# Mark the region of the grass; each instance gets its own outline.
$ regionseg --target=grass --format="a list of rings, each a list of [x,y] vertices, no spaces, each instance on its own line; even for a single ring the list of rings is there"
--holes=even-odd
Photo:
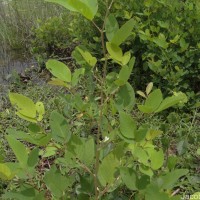
[[[189,169],[189,173],[184,180],[181,181],[181,185],[177,184],[177,192],[182,195],[192,194],[196,192],[200,187],[200,178],[199,174],[200,170],[199,165],[199,158],[196,151],[199,147],[200,135],[199,137],[200,121],[200,113],[198,109],[189,114],[185,113],[180,114],[175,110],[170,113],[165,113],[165,115],[155,115],[151,116],[142,114],[136,111],[134,115],[139,122],[139,124],[147,124],[151,126],[151,128],[159,129],[163,130],[163,134],[155,141],[159,146],[163,146],[163,148],[168,156],[173,156],[177,158],[176,164],[177,168],[185,168]],[[58,95],[64,91],[60,90],[56,87],[52,87],[44,83],[42,85],[29,82],[28,85],[22,83],[14,84],[10,85],[9,90],[20,93],[34,100],[34,102],[39,101],[45,102],[44,103],[46,111],[45,117],[43,121],[43,125],[48,129],[48,120],[50,115],[50,111],[55,109],[59,110],[63,110],[63,104],[62,100]],[[8,149],[5,143],[4,138],[7,128],[13,128],[17,130],[22,130],[26,131],[27,123],[23,120],[16,116],[13,109],[10,104],[7,96],[4,96],[3,101],[3,108],[0,114],[1,120],[1,125],[0,130],[2,147],[1,152],[4,149]],[[12,153],[8,150],[3,154],[7,159],[12,159]],[[2,193],[6,186],[5,182],[0,185]],[[13,187],[12,182],[9,185],[9,187]]]
[[[60,15],[61,11],[61,8],[52,4],[50,4],[42,0],[33,0],[35,1],[29,0],[10,0],[12,1],[4,0],[0,0],[0,40],[2,44],[0,45],[3,45],[7,47],[11,47],[11,49],[27,49],[30,42],[27,42],[31,39],[32,29],[33,27],[37,27],[38,23],[38,20],[44,20],[50,17]]]

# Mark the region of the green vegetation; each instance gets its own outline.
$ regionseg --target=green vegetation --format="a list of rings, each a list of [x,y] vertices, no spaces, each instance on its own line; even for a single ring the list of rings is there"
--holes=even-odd
[[[2,199],[22,199],[39,200],[48,199],[111,200],[115,199],[152,200],[174,200],[199,198],[200,178],[199,174],[200,138],[199,132],[200,124],[198,89],[200,65],[198,56],[200,52],[197,34],[200,33],[197,25],[200,21],[199,12],[200,6],[197,0],[184,1],[168,0],[156,1],[151,0],[143,1],[132,1],[108,0],[104,1],[90,0],[48,0],[53,9],[59,9],[58,15],[45,20],[37,20],[37,28],[33,23],[30,30],[31,38],[24,43],[39,62],[46,63],[44,73],[53,77],[48,79],[49,86],[42,82],[35,83],[30,81],[26,84],[18,78],[9,86],[8,96],[1,98],[2,106],[0,115],[2,124],[0,128],[1,135],[0,180],[0,191]],[[58,61],[69,56],[74,58],[71,62],[62,62]],[[195,23],[194,30],[186,31],[191,23]],[[3,39],[5,43],[10,40]],[[52,16],[48,11],[48,16]]]

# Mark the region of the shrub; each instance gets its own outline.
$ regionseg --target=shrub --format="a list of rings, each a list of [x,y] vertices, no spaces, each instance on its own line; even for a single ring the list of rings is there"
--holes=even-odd
[[[67,13],[68,14],[63,14],[62,16],[56,17],[52,17],[48,19],[45,21],[39,21],[38,26],[37,28],[33,28],[33,35],[31,51],[33,55],[39,62],[39,63],[43,62],[43,63],[49,58],[54,57],[65,58],[70,56],[75,44],[72,43],[73,37],[70,35],[69,30],[69,26],[71,19],[72,16]]]
[[[199,38],[200,30],[200,4],[198,0],[185,0],[187,1],[174,0],[152,1],[154,0],[143,1],[139,0],[133,1],[118,1],[116,0],[112,8],[112,12],[121,26],[125,21],[131,18],[134,18],[134,26],[132,34],[122,47],[124,51],[129,50],[136,56],[136,64],[133,71],[132,85],[141,90],[143,85],[147,82],[153,81],[155,85],[160,87],[165,93],[177,91],[181,90],[187,93],[191,101],[190,102],[192,106],[199,98],[200,62],[199,58],[200,50]],[[95,37],[93,35],[95,27],[91,30],[92,26],[82,26],[83,22],[78,19],[76,27],[79,26],[77,38],[82,41],[86,40],[90,48],[97,45],[96,42],[100,41]],[[102,16],[101,11],[95,19],[96,24],[101,23]],[[101,10],[106,10],[102,1],[100,0]],[[92,34],[84,34],[89,32]],[[86,37],[91,35],[94,37]],[[99,52],[100,56],[101,58],[101,52]]]
[[[166,160],[168,165],[164,167],[165,155],[164,149],[153,142],[163,131],[155,130],[144,124],[139,126],[136,119],[131,116],[135,103],[135,91],[128,81],[135,62],[135,58],[130,51],[123,52],[120,46],[130,36],[134,26],[133,19],[129,20],[119,28],[115,16],[109,14],[113,1],[108,2],[104,21],[101,27],[95,25],[99,32],[102,44],[103,59],[98,60],[91,53],[81,46],[76,48],[74,55],[81,67],[71,72],[68,66],[59,61],[51,59],[46,63],[46,67],[54,77],[49,83],[66,89],[69,93],[61,95],[66,104],[62,111],[52,110],[49,121],[49,129],[45,129],[42,121],[45,111],[43,103],[39,101],[35,103],[29,98],[17,93],[9,93],[11,104],[15,107],[17,115],[30,123],[27,133],[13,129],[7,130],[6,140],[16,156],[16,162],[0,163],[0,177],[4,180],[13,180],[17,187],[1,196],[6,199],[22,199],[26,198],[35,199],[114,199],[118,198],[125,199],[162,199],[171,200],[180,199],[173,192],[176,182],[188,173],[188,169],[176,169],[176,162],[170,163]],[[181,102],[187,101],[186,95],[180,92],[164,99],[160,89],[153,90],[153,84],[149,83],[144,93],[140,92],[146,99],[143,105],[138,105],[138,109],[144,113],[155,114]],[[71,10],[78,12],[90,21],[95,17],[98,7],[97,1],[71,1],[49,0],[52,2],[56,2]],[[119,72],[114,72],[107,73],[108,60],[118,64]],[[97,60],[102,67],[102,73],[97,70]]]

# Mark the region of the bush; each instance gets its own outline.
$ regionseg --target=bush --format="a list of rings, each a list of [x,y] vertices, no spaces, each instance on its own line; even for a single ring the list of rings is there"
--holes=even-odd
[[[65,103],[64,108],[57,106],[61,109],[52,110],[48,121],[44,121],[45,108],[42,102],[35,102],[29,98],[17,93],[9,93],[10,101],[19,117],[30,123],[25,132],[14,129],[8,129],[5,137],[16,158],[14,162],[5,162],[0,164],[0,178],[11,182],[13,186],[1,196],[5,199],[85,199],[105,200],[121,198],[126,200],[131,198],[151,200],[156,199],[175,200],[180,198],[175,191],[178,180],[184,184],[185,175],[189,173],[188,169],[177,169],[177,159],[166,157],[167,151],[154,141],[163,132],[153,128],[148,124],[139,124],[136,117],[132,116],[136,102],[134,89],[128,81],[135,63],[135,57],[128,51],[123,53],[121,46],[132,32],[133,26],[133,19],[128,20],[123,26],[117,27],[117,21],[115,17],[106,15],[102,27],[95,24],[101,36],[103,60],[96,58],[91,53],[81,46],[77,46],[74,55],[81,67],[71,71],[68,66],[61,62],[53,59],[48,60],[46,67],[51,73],[53,77],[49,83],[61,87],[66,90],[61,96]],[[187,101],[186,95],[181,92],[164,99],[160,89],[153,90],[153,84],[149,83],[144,92],[140,92],[145,98],[144,104],[138,105],[138,109],[143,113],[154,115],[174,105]],[[64,1],[56,1],[69,9],[80,13],[91,22],[98,11],[98,0],[93,0],[93,4],[86,1]],[[119,72],[107,72],[109,61],[117,63]],[[107,14],[113,4],[107,2]],[[103,74],[97,70],[97,62],[102,68]]]
[[[44,63],[47,58],[54,57],[58,57],[63,58],[68,57],[70,56],[73,49],[72,37],[69,32],[69,25],[71,20],[71,16],[68,14],[63,14],[62,16],[58,17],[54,17],[50,18],[45,21],[39,21],[38,26],[37,28],[33,29],[33,35],[31,51],[33,55],[37,60],[40,63]]]
[[[133,18],[135,26],[131,36],[123,46],[124,51],[131,49],[132,53],[136,56],[136,65],[133,72],[132,84],[139,89],[147,82],[153,81],[155,85],[161,87],[165,93],[182,90],[187,93],[191,100],[190,103],[194,104],[199,97],[200,73],[200,62],[199,58],[200,52],[200,45],[199,41],[200,29],[200,2],[197,0],[188,0],[184,1],[176,0],[169,0],[155,1],[151,0],[145,1],[138,0],[124,1],[118,1],[115,2],[111,11],[117,19],[120,25],[124,24],[127,19]],[[85,21],[77,19],[76,22],[81,29],[77,29],[78,39],[87,41],[88,48],[91,48],[96,45],[99,40],[95,37],[87,37],[93,35],[95,27],[85,25]],[[101,10],[95,19],[96,24],[101,24],[102,14],[105,9],[105,7],[102,1],[100,1],[101,6]]]

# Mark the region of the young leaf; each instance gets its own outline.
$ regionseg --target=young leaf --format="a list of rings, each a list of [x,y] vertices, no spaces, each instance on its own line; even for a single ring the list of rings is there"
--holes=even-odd
[[[134,19],[131,19],[128,21],[116,32],[111,41],[112,43],[118,46],[124,42],[131,34],[135,23],[134,24]]]
[[[68,142],[71,136],[71,133],[69,129],[69,126],[66,120],[61,114],[56,111],[53,111],[50,116],[50,125],[52,133],[52,136],[56,141],[64,143],[62,142]]]
[[[158,37],[153,39],[153,42],[157,44],[158,46],[164,49],[167,49],[169,45],[166,41],[166,38],[165,37],[161,32]]]
[[[6,164],[2,163],[0,163],[0,179],[5,180],[10,180],[12,177],[12,173],[10,169]]]
[[[36,106],[36,110],[38,114],[39,115],[37,120],[40,121],[43,119],[43,115],[45,114],[45,110],[44,105],[42,102],[37,102],[35,106]]]
[[[106,44],[106,48],[107,48],[109,55],[110,53],[111,58],[117,61],[121,62],[122,60],[123,54],[122,49],[118,46],[112,43],[108,42]]]
[[[59,61],[51,59],[46,63],[46,68],[56,77],[61,80],[67,82],[71,82],[71,72],[69,68],[63,63]]]
[[[126,112],[121,112],[119,113],[120,119],[120,130],[123,136],[126,136],[124,137],[132,139],[135,137],[135,133],[137,126],[136,128],[136,123],[131,116],[125,113]]]
[[[146,89],[146,93],[148,96],[151,91],[153,87],[153,83],[151,82],[147,85]]]
[[[9,93],[9,98],[12,105],[17,107],[17,113],[20,117],[21,115],[28,118],[32,118],[32,119],[36,118],[36,108],[34,102],[29,98],[20,94],[16,93]]]
[[[122,63],[122,67],[123,66],[127,65],[130,60],[131,56],[131,54],[129,50],[128,52],[126,52],[122,58],[121,63]]]
[[[24,145],[20,142],[12,137],[13,136],[7,135],[6,138],[10,147],[11,147],[17,159],[22,167],[23,167],[27,166],[28,156],[27,150],[26,149]]]
[[[82,50],[81,48],[77,47],[77,49],[88,64],[92,67],[94,67],[96,65],[97,61],[97,59],[91,55],[88,51]]]
[[[118,23],[114,15],[115,14],[110,14],[107,19],[106,22],[105,26],[106,34],[108,41],[111,41],[114,36],[114,34],[118,31],[119,27]]]
[[[147,98],[144,92],[140,91],[137,91],[136,93],[145,98]]]

